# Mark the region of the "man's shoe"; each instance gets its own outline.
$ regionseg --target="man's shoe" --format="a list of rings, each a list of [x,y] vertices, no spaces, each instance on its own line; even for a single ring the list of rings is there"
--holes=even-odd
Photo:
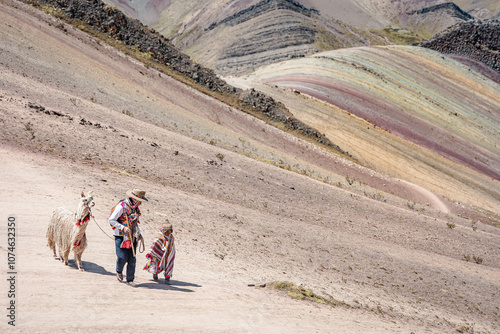
[[[138,286],[139,285],[132,281],[128,282],[126,284],[132,287],[137,288]]]
[[[165,278],[165,284],[172,285],[171,280],[170,282],[170,278]]]
[[[158,280],[158,275],[157,274],[153,274],[153,280],[156,281]]]
[[[122,282],[123,280],[123,274],[121,273],[116,273],[116,274],[118,281]]]

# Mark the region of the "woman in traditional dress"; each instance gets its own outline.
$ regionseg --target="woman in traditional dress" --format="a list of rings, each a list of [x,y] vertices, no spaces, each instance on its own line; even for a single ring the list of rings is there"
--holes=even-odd
[[[157,236],[146,256],[148,261],[143,269],[153,274],[153,279],[158,281],[158,273],[164,271],[165,279],[165,283],[171,285],[170,278],[172,277],[175,255],[174,237],[172,234],[173,230],[172,225],[167,220],[163,225],[161,230]]]

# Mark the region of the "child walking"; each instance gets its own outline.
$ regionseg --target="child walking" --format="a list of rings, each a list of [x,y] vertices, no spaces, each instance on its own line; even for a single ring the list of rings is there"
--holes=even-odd
[[[146,256],[148,261],[143,269],[153,274],[153,279],[158,281],[158,273],[164,271],[165,279],[165,284],[171,285],[170,278],[172,277],[175,255],[174,237],[172,234],[173,230],[172,225],[166,220]]]

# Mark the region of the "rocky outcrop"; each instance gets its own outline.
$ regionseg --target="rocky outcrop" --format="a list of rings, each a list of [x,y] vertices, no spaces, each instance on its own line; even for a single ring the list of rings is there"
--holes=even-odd
[[[293,117],[285,105],[262,93],[252,89],[243,93],[240,102],[242,104],[254,108],[262,113],[267,117],[275,121],[285,124],[289,129],[298,131],[304,135],[313,139],[322,144],[333,148],[343,154],[350,156],[348,153],[342,150],[338,146],[334,144],[323,134],[318,131],[307,126],[305,124]]]
[[[290,58],[293,56],[304,56],[307,48],[303,46],[314,44],[316,31],[310,27],[297,25],[298,26],[293,26],[287,27],[278,31],[266,31],[258,36],[252,35],[247,38],[237,40],[230,44],[224,53],[222,53],[220,58],[221,60],[238,58],[239,57],[246,57],[250,55],[259,55],[259,57],[271,48],[271,50],[275,50],[286,49],[295,46],[302,47],[298,54],[289,54],[285,56],[285,59]],[[283,60],[283,59],[279,57],[280,53],[276,52],[274,57],[270,58],[275,60],[272,62]],[[286,34],[287,38],[281,38],[280,34]],[[267,62],[258,62],[261,64],[267,64]]]
[[[442,53],[466,57],[483,63],[500,74],[500,40],[499,36],[500,28],[500,21],[496,20],[488,20],[484,21],[469,21],[455,25],[446,31],[435,36],[431,39],[420,44],[420,46],[432,49]]]
[[[465,12],[459,7],[455,4],[451,2],[440,4],[424,8],[419,10],[415,10],[407,13],[409,15],[422,15],[441,11],[445,11],[449,12],[449,15],[464,21],[475,19],[471,15]]]
[[[218,26],[222,24],[226,24],[232,26],[234,26],[250,20],[272,10],[286,10],[298,13],[305,16],[310,17],[314,14],[320,14],[317,10],[312,9],[308,9],[296,2],[291,0],[264,0],[259,3],[251,6],[218,22],[215,22],[210,25],[207,30],[211,30]]]
[[[299,131],[305,136],[341,152],[340,148],[332,143],[322,134],[294,118],[283,104],[277,102],[273,99],[253,90],[249,92],[244,92],[228,84],[214,73],[214,71],[195,63],[187,56],[173,46],[170,41],[152,29],[147,27],[137,20],[128,18],[120,11],[106,5],[100,0],[41,0],[37,1],[23,0],[30,4],[47,3],[62,11],[68,18],[80,20],[99,32],[105,33],[128,46],[145,53],[149,53],[154,60],[161,64],[166,65],[189,78],[215,92],[237,96],[240,106],[253,108],[253,110],[275,121],[282,122],[289,129]]]

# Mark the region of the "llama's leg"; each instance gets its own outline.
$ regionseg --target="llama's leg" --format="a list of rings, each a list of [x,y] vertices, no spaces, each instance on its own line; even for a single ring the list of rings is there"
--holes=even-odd
[[[52,240],[49,240],[48,243],[49,248],[53,250],[53,257],[57,257],[56,253],[56,249],[55,244]]]
[[[70,250],[67,250],[64,254],[64,264],[67,265],[68,265],[68,261]]]
[[[59,258],[61,262],[64,262],[64,255],[63,251],[61,247],[59,247]]]
[[[82,263],[81,258],[82,254],[80,253],[75,253],[75,262],[76,262],[78,267],[80,271],[84,271],[83,266],[82,268]]]

